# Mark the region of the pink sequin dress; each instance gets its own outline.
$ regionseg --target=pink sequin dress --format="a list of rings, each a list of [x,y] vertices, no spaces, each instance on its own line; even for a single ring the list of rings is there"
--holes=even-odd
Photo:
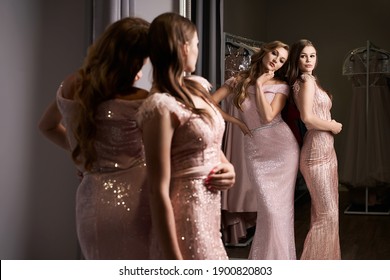
[[[334,147],[334,138],[332,133],[328,131],[322,131],[307,127],[307,131],[304,138],[300,156],[300,170],[306,182],[311,198],[311,219],[310,228],[305,241],[301,259],[324,260],[328,259],[335,260],[341,258],[339,239],[339,221],[338,217],[339,213],[338,200],[338,182],[337,159]],[[331,120],[331,115],[330,111],[332,104],[331,100],[327,94],[316,85],[313,103],[313,113],[320,118],[326,120]],[[300,83],[298,80],[294,85],[294,98],[297,103],[300,87]],[[306,79],[310,77],[303,77]]]
[[[97,136],[95,144],[97,156],[93,172],[83,172],[83,178],[77,190],[76,197],[76,225],[78,238],[83,255],[87,259],[149,259],[149,254],[151,223],[147,188],[145,184],[146,170],[141,134],[135,120],[135,113],[143,100],[132,101],[119,99],[114,99],[101,103],[96,114],[97,128]],[[64,98],[60,87],[57,93],[57,102],[63,117],[64,124],[67,129],[68,137],[72,148],[76,146],[72,133],[72,119],[78,107],[74,101]],[[79,166],[79,170],[84,170]]]
[[[299,157],[299,149],[296,139],[288,126],[282,119],[280,113],[269,123],[262,123],[257,111],[255,99],[255,87],[251,85],[248,89],[248,96],[242,104],[241,118],[252,132],[253,137],[245,136],[244,147],[248,176],[257,195],[257,214],[256,229],[249,257],[251,259],[287,260],[296,258],[294,230],[294,196]],[[276,94],[280,93],[288,96],[290,88],[285,84],[264,85],[264,93],[267,100],[270,104]],[[234,80],[229,79],[226,85],[231,85]]]
[[[175,130],[173,137],[171,151],[171,176],[170,197],[173,208],[179,245],[184,259],[197,259],[203,260],[210,259],[215,260],[228,259],[221,237],[220,229],[221,219],[221,199],[220,192],[209,191],[203,183],[209,173],[220,161],[221,143],[224,130],[224,120],[216,109],[212,124],[204,118],[192,112],[170,95],[162,93],[154,93],[144,102],[139,112],[138,120],[141,128],[143,122],[154,114],[159,114],[163,108],[167,108],[179,120],[180,124]],[[157,259],[161,257],[157,243],[152,249],[152,257]]]

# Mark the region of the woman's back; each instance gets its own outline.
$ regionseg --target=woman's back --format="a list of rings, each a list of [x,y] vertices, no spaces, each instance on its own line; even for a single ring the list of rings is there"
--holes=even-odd
[[[77,231],[83,255],[87,259],[149,259],[150,213],[145,182],[146,169],[141,134],[135,120],[135,114],[144,99],[130,100],[116,98],[104,102],[99,105],[95,117],[97,130],[94,144],[97,156],[91,171],[85,171],[82,166],[77,166],[83,173],[82,180],[77,191],[76,204],[76,219]],[[63,118],[71,148],[75,148],[76,142],[72,133],[73,117],[78,109],[78,104],[72,100],[64,97],[60,86],[57,95],[57,102]]]

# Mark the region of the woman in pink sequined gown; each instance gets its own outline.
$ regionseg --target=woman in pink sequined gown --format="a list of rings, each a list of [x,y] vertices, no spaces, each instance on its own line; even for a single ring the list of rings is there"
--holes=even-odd
[[[76,194],[76,226],[79,243],[85,259],[149,259],[151,223],[147,188],[145,184],[146,170],[141,132],[137,126],[135,116],[138,108],[149,93],[132,85],[141,75],[141,69],[148,55],[147,38],[149,23],[139,18],[126,18],[112,24],[90,48],[83,65],[78,72],[65,79],[57,91],[57,98],[48,108],[41,119],[39,127],[46,137],[71,153],[75,164],[82,174],[82,178]]]
[[[209,93],[201,84],[207,85],[207,81],[200,79],[189,79],[184,76],[184,72],[194,72],[198,54],[198,38],[195,25],[186,18],[174,13],[164,13],[155,18],[151,24],[149,34],[151,51],[150,58],[153,68],[153,85],[150,96],[143,104],[139,111],[138,120],[143,133],[148,174],[147,178],[151,189],[151,201],[153,232],[152,258],[161,259],[201,259],[224,260],[228,258],[221,237],[220,227],[221,205],[220,191],[231,187],[234,182],[235,175],[233,166],[227,161],[221,149],[221,143],[224,130],[224,122],[216,106],[213,105]]]
[[[331,118],[330,110],[332,105],[331,96],[321,88],[312,72],[317,64],[317,57],[316,50],[311,42],[307,40],[300,40],[291,46],[288,79],[293,88],[295,102],[300,112],[301,118],[307,129],[303,142],[300,158],[300,170],[306,182],[312,200],[310,228],[305,241],[301,259],[313,259],[317,260],[328,259],[340,259],[339,230],[338,217],[339,213],[338,200],[338,183],[337,160],[334,148],[334,134],[338,134],[342,130],[342,125]]]
[[[225,84],[213,94],[214,101],[219,102],[233,93],[233,103],[239,110],[239,119],[224,114],[226,120],[239,125],[246,137],[244,143],[244,149],[248,174],[253,187],[257,194],[257,216],[256,229],[250,253],[249,259],[269,259],[273,260],[280,259],[296,259],[294,231],[294,195],[296,178],[298,169],[299,149],[296,139],[290,129],[280,116],[289,94],[289,86],[283,81],[279,70],[288,58],[288,46],[281,42],[275,41],[263,45],[259,52],[252,55],[250,68],[227,80]]]

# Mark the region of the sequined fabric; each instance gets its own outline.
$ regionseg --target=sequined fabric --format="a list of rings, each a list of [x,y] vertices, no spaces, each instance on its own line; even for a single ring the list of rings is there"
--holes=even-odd
[[[155,93],[144,102],[139,112],[138,119],[141,128],[144,120],[155,114],[159,114],[162,108],[166,108],[177,117],[180,123],[174,132],[171,150],[171,180],[170,193],[175,219],[178,242],[184,259],[227,259],[227,255],[222,242],[220,230],[221,202],[220,193],[209,191],[203,183],[208,174],[220,161],[221,142],[224,130],[224,122],[218,111],[214,108],[215,112],[212,125],[204,118],[192,113],[181,103],[177,101],[173,97],[166,94]],[[152,250],[152,258],[161,258],[158,245],[155,241]]]
[[[135,120],[135,114],[142,101],[131,101],[116,99],[101,103],[96,114],[97,128],[97,134],[95,146],[98,157],[92,172],[83,172],[83,178],[77,190],[76,197],[76,225],[78,238],[83,255],[87,259],[149,259],[150,232],[151,228],[150,213],[145,183],[146,169],[140,131]],[[67,129],[68,137],[72,147],[76,146],[72,132],[72,118],[77,109],[75,101],[63,98],[60,87],[57,94],[57,102],[63,117],[64,124]],[[81,166],[77,167],[82,170]]]
[[[300,170],[306,182],[311,198],[311,219],[310,228],[305,241],[301,259],[312,259],[316,260],[331,259],[340,259],[341,255],[339,241],[339,224],[338,217],[339,213],[338,200],[338,183],[337,160],[334,148],[334,139],[331,132],[316,130],[308,126],[308,130],[304,138],[300,156]],[[331,120],[331,115],[330,111],[332,104],[330,99],[326,93],[317,86],[316,87],[313,102],[313,113],[323,120]],[[298,100],[300,82],[297,82],[294,86],[294,96],[296,103]]]
[[[248,97],[242,104],[243,111],[240,117],[252,131],[253,137],[245,136],[244,147],[248,175],[251,183],[257,194],[257,216],[256,229],[249,257],[251,259],[262,259],[281,260],[296,259],[294,231],[294,196],[295,184],[298,168],[299,148],[295,138],[289,127],[282,119],[280,114],[269,123],[263,123],[258,114],[255,99],[255,89],[252,85],[248,90]],[[264,91],[267,100],[270,104],[277,93],[289,95],[289,88],[286,84],[265,85]],[[233,78],[227,81],[229,86],[234,82]]]

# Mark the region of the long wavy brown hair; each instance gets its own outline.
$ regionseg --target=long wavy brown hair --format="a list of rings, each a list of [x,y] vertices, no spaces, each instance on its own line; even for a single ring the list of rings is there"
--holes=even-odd
[[[74,100],[80,105],[78,112],[75,116],[74,121],[76,125],[73,132],[77,143],[76,147],[72,152],[72,158],[78,164],[83,163],[86,170],[91,170],[97,157],[94,144],[96,136],[97,128],[95,117],[98,106],[103,102],[116,97],[114,96],[126,93],[133,85],[136,75],[141,70],[145,59],[149,56],[147,38],[149,23],[141,18],[129,17],[120,20],[111,24],[99,38],[89,47],[87,54],[82,66],[77,73],[77,83],[74,96]]]
[[[263,44],[260,49],[251,56],[251,60],[250,67],[246,70],[242,71],[236,75],[236,79],[237,83],[233,86],[233,103],[238,109],[242,110],[242,104],[248,95],[247,90],[249,86],[253,85],[258,77],[262,74],[263,68],[262,61],[264,56],[268,53],[273,51],[278,48],[283,48],[289,51],[289,46],[281,41],[274,41]],[[284,65],[274,73],[274,77],[284,81]]]
[[[287,80],[291,88],[297,80],[299,81],[303,81],[301,77],[302,73],[299,68],[299,62],[301,53],[304,48],[308,46],[315,48],[315,47],[312,42],[306,39],[301,39],[291,44],[290,55],[288,61]],[[327,93],[330,98],[333,96],[320,85],[319,80],[314,71],[313,71],[312,75],[316,78],[316,82],[318,87],[319,87]],[[318,63],[318,54],[317,57],[316,63],[315,67]]]
[[[168,93],[186,105],[192,111],[203,116],[209,117],[206,111],[201,109],[196,108],[191,98],[192,94],[201,97],[209,102],[214,103],[211,98],[209,92],[198,83],[190,79],[183,78],[184,68],[185,63],[183,49],[181,46],[190,41],[197,30],[195,24],[188,19],[176,13],[168,12],[160,15],[153,20],[150,26],[149,33],[150,60],[153,66],[153,83],[151,92],[163,92]]]

